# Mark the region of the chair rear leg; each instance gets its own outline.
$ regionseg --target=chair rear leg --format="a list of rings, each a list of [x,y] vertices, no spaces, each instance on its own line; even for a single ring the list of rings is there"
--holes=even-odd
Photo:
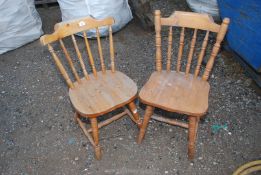
[[[101,149],[99,144],[99,140],[98,125],[97,118],[90,118],[92,130],[92,133],[95,146],[94,145],[96,159],[99,160],[101,159]]]
[[[144,118],[142,124],[142,126],[141,126],[137,142],[138,142],[139,145],[142,141],[144,137],[148,124],[149,121],[153,113],[154,109],[154,107],[147,105],[145,112]]]
[[[190,160],[193,160],[194,159],[195,151],[195,145],[197,134],[198,125],[199,121],[199,117],[189,116],[189,126],[188,131],[189,129],[188,134],[188,156]]]
[[[129,108],[133,116],[133,117],[137,122],[139,129],[141,127],[142,123],[142,122],[139,115],[137,111],[137,108],[134,102],[130,102],[128,105]]]

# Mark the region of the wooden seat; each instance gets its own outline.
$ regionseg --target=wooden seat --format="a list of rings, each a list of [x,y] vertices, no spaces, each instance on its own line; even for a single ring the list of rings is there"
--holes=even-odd
[[[138,143],[141,143],[144,137],[146,129],[151,118],[158,121],[167,123],[172,125],[176,125],[188,129],[188,158],[193,160],[195,152],[195,144],[199,120],[207,112],[208,106],[208,99],[210,87],[209,83],[207,82],[221,43],[226,33],[229,22],[228,18],[224,19],[221,25],[216,24],[209,15],[190,12],[175,11],[169,18],[162,18],[159,10],[155,10],[156,51],[156,72],[154,72],[139,93],[140,100],[147,105],[146,108],[143,121],[138,138]],[[155,107],[172,112],[188,115],[188,123],[160,116],[152,115]],[[173,36],[173,27],[181,28],[180,32],[178,53],[175,66],[176,70],[171,71],[171,66],[173,49],[172,47],[173,43],[172,34]],[[169,30],[167,39],[166,70],[162,70],[162,56],[161,49],[162,45],[161,38],[161,30],[162,26],[168,26]],[[216,41],[209,56],[205,70],[200,77],[201,68],[202,70],[201,64],[206,54],[210,32],[217,35],[216,37]],[[192,62],[196,45],[198,30],[205,32],[205,36],[201,45],[201,48],[197,57],[194,73],[191,72]],[[187,50],[187,56],[185,68],[182,63],[183,53],[184,48],[185,36],[189,31],[185,32],[188,29],[193,31],[190,47]]]
[[[137,86],[129,77],[116,70],[115,58],[112,31],[112,26],[114,23],[114,18],[108,18],[101,20],[97,20],[90,17],[86,17],[66,22],[62,22],[55,25],[55,32],[52,34],[42,36],[40,40],[43,45],[47,45],[50,52],[58,68],[65,80],[69,88],[69,96],[72,104],[75,110],[74,118],[78,123],[86,136],[95,149],[95,154],[97,159],[101,159],[101,150],[99,142],[99,128],[107,125],[127,115],[140,127],[141,123],[134,100],[137,95]],[[110,68],[106,69],[103,53],[102,44],[100,37],[99,28],[102,27],[108,27],[109,35],[108,40],[109,44]],[[97,48],[96,52],[100,63],[100,71],[97,70],[87,33],[88,30],[96,30]],[[111,111],[118,108],[124,108],[124,111],[108,119],[98,123],[97,118],[98,117]],[[76,55],[72,55],[72,53],[67,50],[63,38],[71,38]],[[82,42],[85,46],[86,50],[84,52],[80,51],[75,34],[82,33],[83,37]],[[91,128],[88,130],[82,120],[83,117],[88,118],[91,124]],[[59,56],[53,46],[56,41],[59,43],[61,49]],[[87,63],[91,69],[92,73],[85,68]],[[61,59],[63,56],[67,62],[67,65]],[[82,69],[77,71],[75,64]],[[72,71],[71,74],[67,73],[68,69]],[[76,61],[71,57],[77,57]],[[73,74],[73,78],[69,76]]]
[[[77,112],[82,115],[86,115],[90,117],[104,114],[113,110],[120,106],[125,105],[133,101],[136,96],[137,92],[137,87],[135,83],[127,76],[119,71],[115,71],[115,73],[107,72],[109,73],[104,74],[101,72],[97,72],[98,79],[92,75],[90,75],[90,80],[82,79],[81,83],[75,82],[74,84],[75,88],[69,90],[69,94],[72,104]]]
[[[191,75],[187,76],[183,73],[178,73],[173,71],[169,72],[164,71],[160,72],[153,72],[146,84],[144,85],[139,94],[140,99],[143,103],[163,109],[172,112],[176,112],[189,115],[197,116],[201,116],[205,114],[208,108],[208,101],[209,87],[210,89],[209,83],[199,78],[195,78]]]

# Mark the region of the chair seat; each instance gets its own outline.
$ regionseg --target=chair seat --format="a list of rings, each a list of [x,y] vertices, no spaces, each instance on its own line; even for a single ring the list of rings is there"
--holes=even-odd
[[[205,114],[208,108],[208,99],[209,91],[210,87],[208,82],[200,79],[199,77],[195,78],[190,73],[187,77],[183,72],[176,73],[178,72],[171,71],[171,72],[162,71],[160,72],[154,72],[141,90],[139,94],[140,99],[143,103],[166,110],[172,112],[176,112],[189,115],[196,116],[200,116]]]
[[[91,117],[95,117],[95,116],[104,114],[113,110],[119,107],[123,106],[132,101],[135,97],[137,93],[137,87],[135,83],[127,76],[121,72],[117,71],[113,74],[109,69],[105,72],[107,73],[97,72],[97,79],[92,73],[89,80],[82,78],[80,83],[76,82],[74,84],[75,87],[69,90],[69,96],[72,104],[77,112],[84,116]]]

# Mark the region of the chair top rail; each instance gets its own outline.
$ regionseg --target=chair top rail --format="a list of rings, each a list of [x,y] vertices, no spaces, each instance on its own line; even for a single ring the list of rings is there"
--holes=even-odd
[[[207,14],[198,14],[200,13],[189,12],[175,11],[172,15],[166,18],[161,18],[161,25],[170,26],[182,27],[198,29],[205,30],[218,33],[220,29],[220,25],[216,24],[211,16]],[[159,12],[155,11],[157,12],[155,13],[161,13]]]
[[[45,35],[40,38],[42,45],[46,45],[56,41],[60,39],[73,34],[91,29],[94,29],[103,26],[109,26],[114,24],[114,19],[111,17],[105,18],[107,19],[99,20],[95,19],[91,17],[86,17],[78,19],[64,22],[57,23],[54,28],[55,30],[55,32],[54,33]]]

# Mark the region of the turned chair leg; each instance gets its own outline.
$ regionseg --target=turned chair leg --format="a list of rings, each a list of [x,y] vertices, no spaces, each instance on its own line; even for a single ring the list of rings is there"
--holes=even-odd
[[[142,126],[141,126],[137,142],[138,142],[139,145],[142,141],[144,137],[146,130],[146,129],[148,125],[148,123],[153,113],[154,109],[154,107],[147,105],[145,112],[144,118],[142,124]]]
[[[128,105],[129,108],[133,116],[133,117],[137,123],[138,127],[140,128],[142,124],[142,122],[138,113],[137,108],[134,102],[130,102]]]
[[[188,131],[189,129],[188,134],[188,156],[190,160],[193,160],[194,159],[195,151],[195,145],[197,134],[198,125],[199,121],[199,117],[189,116],[189,126]]]
[[[98,127],[97,118],[90,118],[92,130],[92,133],[95,146],[94,145],[96,159],[99,160],[101,159],[101,149],[99,143],[99,138]]]

